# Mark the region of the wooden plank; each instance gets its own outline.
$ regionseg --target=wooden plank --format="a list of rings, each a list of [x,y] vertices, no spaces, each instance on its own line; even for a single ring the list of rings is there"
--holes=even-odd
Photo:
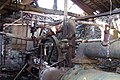
[[[81,1],[83,0],[71,0],[76,4],[88,14],[91,15],[93,14],[94,10],[87,5],[83,2]]]

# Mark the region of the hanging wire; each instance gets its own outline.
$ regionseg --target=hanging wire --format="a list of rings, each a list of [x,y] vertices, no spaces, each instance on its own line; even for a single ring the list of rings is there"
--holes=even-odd
[[[113,4],[111,0],[110,1],[110,18],[111,16],[112,8],[112,4]]]
[[[109,34],[108,41],[107,52],[107,56],[109,59],[110,55],[110,34]],[[112,19],[112,13],[111,15],[112,11],[112,0],[110,0],[110,19]],[[110,21],[110,27],[109,27],[111,30],[112,23]],[[109,33],[110,33],[110,31],[109,29]]]

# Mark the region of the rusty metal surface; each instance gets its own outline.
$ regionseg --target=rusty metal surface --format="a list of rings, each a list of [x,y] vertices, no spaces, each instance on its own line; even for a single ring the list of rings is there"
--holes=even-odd
[[[120,75],[116,73],[113,73],[101,71],[92,69],[88,69],[78,68],[73,68],[69,70],[61,79],[62,80],[120,80]]]
[[[68,66],[71,67],[72,67],[72,64],[71,59],[74,58],[75,54],[75,38],[76,40],[75,33],[75,21],[70,19],[66,21],[68,22],[65,24],[64,24],[63,28],[62,37],[63,39],[67,39],[68,41],[68,46],[69,44],[68,51],[68,58],[67,56],[68,60]]]
[[[84,58],[74,58],[73,60],[72,58],[72,63],[79,64],[93,64],[98,63],[98,60],[94,59]]]
[[[56,68],[52,67],[48,67],[50,68],[46,68],[41,71],[40,76],[40,80],[60,80],[60,79],[63,75],[64,73],[60,70]]]
[[[91,58],[109,58],[107,57],[111,58],[115,58],[120,59],[120,48],[119,50],[120,46],[120,41],[116,41],[112,43],[111,42],[109,49],[109,55],[107,52],[107,47],[103,46],[102,46],[101,42],[97,42],[87,43],[81,43],[78,48],[77,51],[77,55],[81,57],[86,57],[84,56]]]

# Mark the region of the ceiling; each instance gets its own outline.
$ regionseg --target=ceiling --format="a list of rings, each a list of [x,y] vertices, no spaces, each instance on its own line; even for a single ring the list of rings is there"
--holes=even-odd
[[[0,25],[2,23],[9,22],[10,23],[14,21],[14,19],[18,18],[17,19],[19,18],[17,17],[20,17],[19,11],[30,11],[40,13],[51,14],[62,15],[65,13],[62,11],[58,10],[54,10],[50,9],[52,10],[48,9],[42,8],[38,6],[37,0],[1,0],[0,3]],[[73,16],[81,16],[79,14],[75,14],[70,12],[68,12],[68,15]]]
[[[76,4],[88,14],[90,15],[94,14],[92,13],[98,11],[101,13],[105,12],[110,11],[110,0],[71,0]],[[120,8],[120,0],[111,0],[112,2],[112,10],[117,9],[115,8]]]
[[[17,18],[21,16],[18,14],[14,14],[17,12],[21,10],[30,11],[38,12],[41,13],[54,14],[58,14],[58,13],[63,15],[64,13],[61,11],[57,11],[45,9],[39,7],[37,3],[37,0],[0,0],[0,27],[3,23],[8,22],[12,22],[16,19],[19,19]],[[88,15],[93,15],[93,12],[99,11],[101,13],[105,12],[110,11],[110,0],[72,0],[72,1],[85,11]],[[120,8],[120,0],[112,0],[112,9],[114,10],[116,8]],[[75,16],[79,16],[81,15],[77,15],[72,13],[67,13],[70,15]],[[19,1],[23,1],[24,4],[20,4],[22,3]],[[13,16],[10,16],[11,15]]]

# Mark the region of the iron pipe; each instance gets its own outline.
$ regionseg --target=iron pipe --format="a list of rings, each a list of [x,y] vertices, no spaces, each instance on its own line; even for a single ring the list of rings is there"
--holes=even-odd
[[[116,41],[112,43],[108,46],[110,47],[106,46],[104,46],[100,43],[102,42],[95,42],[89,43],[91,42],[85,43],[81,43],[78,47],[77,51],[77,55],[81,57],[86,57],[84,56],[91,58],[109,58],[107,57],[111,58],[120,59],[120,41]]]

